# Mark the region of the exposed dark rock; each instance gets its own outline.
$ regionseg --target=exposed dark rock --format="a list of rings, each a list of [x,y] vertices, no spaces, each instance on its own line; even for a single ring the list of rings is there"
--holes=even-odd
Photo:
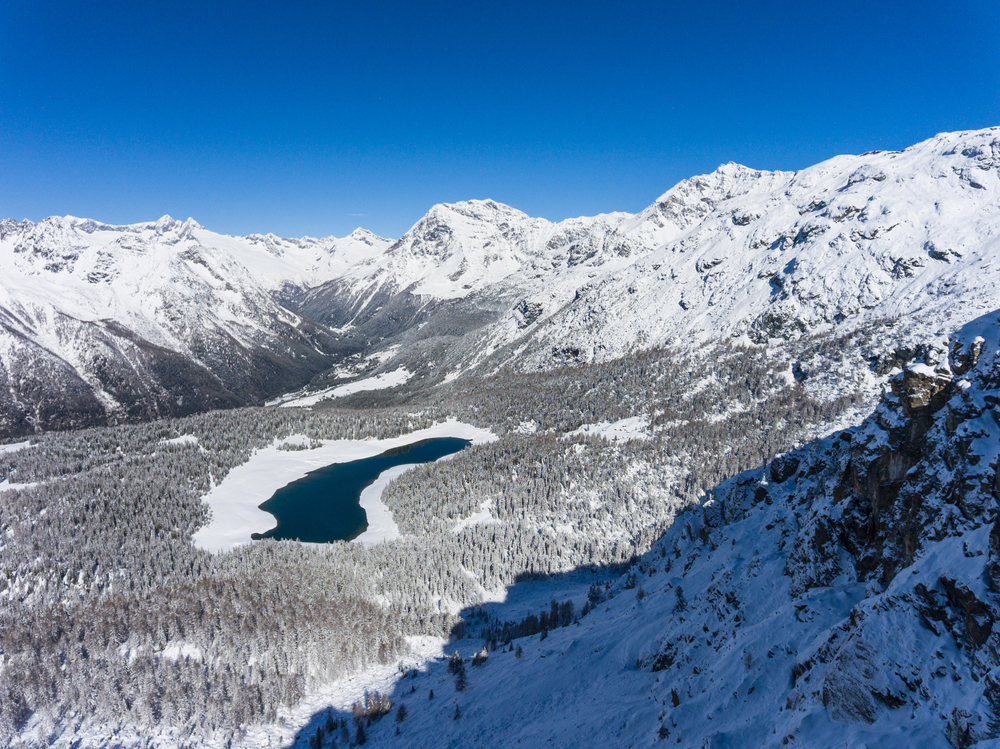
[[[791,453],[786,453],[776,457],[772,462],[769,469],[769,477],[772,482],[778,484],[782,483],[793,476],[798,469],[800,464],[799,458],[795,455]]]
[[[993,614],[989,606],[978,598],[965,584],[942,575],[940,579],[950,604],[961,612],[963,617],[962,622],[964,630],[968,637],[972,647],[979,648],[985,645],[992,631],[994,621]]]
[[[526,299],[522,299],[513,307],[513,313],[519,328],[526,328],[535,322],[541,315],[544,309],[541,303],[535,302],[530,302]]]
[[[936,370],[932,371],[926,366],[908,369],[893,379],[891,383],[893,392],[899,399],[906,416],[913,417],[936,412],[944,405],[950,395],[949,387],[953,381],[952,373]]]

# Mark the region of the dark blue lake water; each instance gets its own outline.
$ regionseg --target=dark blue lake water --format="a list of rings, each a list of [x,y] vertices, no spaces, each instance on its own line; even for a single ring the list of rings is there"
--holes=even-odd
[[[398,465],[430,462],[457,452],[471,444],[469,440],[454,438],[434,438],[391,450],[373,457],[344,463],[336,463],[314,471],[280,489],[259,507],[276,518],[277,526],[263,534],[253,533],[252,538],[296,539],[306,542],[324,543],[354,539],[368,528],[366,513],[359,503],[361,493],[384,471]]]

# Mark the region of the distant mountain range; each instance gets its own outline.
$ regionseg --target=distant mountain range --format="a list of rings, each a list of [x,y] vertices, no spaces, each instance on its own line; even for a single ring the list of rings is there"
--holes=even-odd
[[[1000,306],[1000,128],[943,134],[902,151],[837,157],[799,172],[763,172],[732,164],[679,183],[639,214],[615,213],[551,223],[490,200],[436,205],[395,243],[359,229],[344,239],[282,239],[273,235],[238,237],[215,234],[189,219],[116,226],[70,217],[0,224],[0,435],[135,420],[255,403],[307,385],[317,387],[405,367],[413,376],[405,387],[422,388],[508,366],[525,371],[610,358],[662,343],[684,346],[731,335],[755,344],[885,318],[906,317],[936,335]]]
[[[330,331],[290,311],[280,302],[289,294],[342,273],[361,259],[382,252],[391,243],[360,229],[345,238],[282,240],[272,235],[233,238],[212,233],[191,220],[182,223],[166,216],[155,222],[125,226],[111,226],[73,217],[47,219],[39,223],[2,221],[0,228],[0,434],[188,414],[213,408],[261,403],[265,397],[299,386],[327,368],[338,345]]]

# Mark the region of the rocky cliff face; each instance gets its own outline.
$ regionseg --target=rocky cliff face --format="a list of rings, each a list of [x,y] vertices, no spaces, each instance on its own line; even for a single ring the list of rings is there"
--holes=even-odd
[[[717,609],[739,609],[731,602],[744,600],[741,623],[730,616],[731,634],[716,640],[755,653],[766,645],[767,659],[786,659],[790,678],[775,706],[781,713],[778,734],[813,743],[840,723],[854,739],[881,737],[881,745],[905,745],[924,729],[930,744],[961,746],[1000,735],[1000,627],[1000,534],[1000,324],[996,312],[965,325],[951,340],[926,346],[921,358],[893,377],[891,390],[865,424],[781,457],[764,470],[742,475],[719,487],[703,510],[694,545],[669,533],[663,544],[692,554],[686,565],[714,565],[716,580],[701,594],[696,615],[710,629],[718,629]],[[782,562],[780,590],[771,612],[760,611],[752,591],[727,584],[734,571],[720,558],[746,538],[740,527],[758,523],[764,530],[750,548],[743,546],[740,565]],[[660,645],[657,663],[666,669],[679,663],[675,638]],[[688,647],[688,663],[706,659],[705,647]],[[752,633],[767,621],[770,634]]]

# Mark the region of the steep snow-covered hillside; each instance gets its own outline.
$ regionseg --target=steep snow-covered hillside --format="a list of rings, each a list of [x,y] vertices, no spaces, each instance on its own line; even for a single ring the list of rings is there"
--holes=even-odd
[[[345,239],[283,240],[273,236],[229,237],[208,232],[192,220],[181,222],[165,217],[156,222],[126,226],[110,226],[83,219],[53,217],[38,223],[3,221],[0,228],[0,433],[103,423],[109,421],[189,413],[208,408],[246,404],[301,385],[326,367],[333,342],[324,330],[281,306],[275,297],[324,281],[362,258],[379,254],[388,243],[360,229]]]
[[[458,691],[444,661],[432,661],[389,692],[397,710],[406,704],[405,719],[373,722],[366,730],[380,745],[416,747],[513,746],[622,746],[827,746],[933,747],[996,746],[1000,732],[1000,525],[997,519],[1000,483],[1000,314],[995,312],[970,322],[941,347],[928,346],[921,359],[897,374],[877,411],[860,426],[832,435],[721,484],[698,509],[685,513],[632,569],[611,586],[590,588],[591,611],[576,624],[504,642],[478,668],[469,663],[465,688]],[[454,643],[466,660],[481,643]]]
[[[948,330],[1000,304],[1000,265],[1000,127],[981,131],[943,134],[900,152],[838,157],[793,174],[759,176],[756,188],[728,198],[718,188],[707,190],[712,207],[696,225],[626,268],[604,277],[540,326],[535,336],[540,358],[547,348],[573,343],[586,358],[611,356],[629,346],[679,337],[712,338],[722,335],[746,335],[757,342],[837,325],[881,318],[913,317]],[[742,167],[727,164],[705,179],[722,184]]]

